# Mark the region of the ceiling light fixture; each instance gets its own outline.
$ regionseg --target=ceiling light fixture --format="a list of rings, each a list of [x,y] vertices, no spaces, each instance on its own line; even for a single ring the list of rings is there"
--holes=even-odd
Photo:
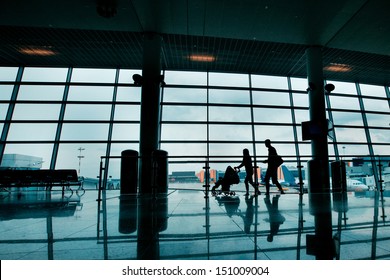
[[[28,55],[41,56],[52,56],[57,54],[57,53],[49,48],[41,47],[23,47],[19,49],[19,51],[20,53]]]
[[[348,72],[352,70],[352,67],[346,64],[334,63],[330,63],[330,64],[324,67],[325,72],[326,71],[339,72]]]
[[[196,62],[213,62],[217,59],[215,57],[211,55],[201,54],[193,54],[188,56],[189,60]]]

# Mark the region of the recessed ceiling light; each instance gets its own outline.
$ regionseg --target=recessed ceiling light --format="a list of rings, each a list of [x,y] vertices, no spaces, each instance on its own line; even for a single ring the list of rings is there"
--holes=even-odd
[[[335,63],[331,63],[323,68],[327,71],[338,72],[348,72],[352,70],[352,67],[346,64]]]
[[[192,55],[188,56],[189,60],[196,62],[213,62],[217,59],[212,55],[200,54],[194,54]]]
[[[19,51],[20,53],[28,55],[41,56],[52,56],[57,54],[57,53],[49,48],[45,47],[23,47],[19,49]]]

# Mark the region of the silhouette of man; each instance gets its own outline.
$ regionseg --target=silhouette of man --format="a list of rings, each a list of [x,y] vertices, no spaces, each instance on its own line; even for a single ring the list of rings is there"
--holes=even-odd
[[[244,166],[245,167],[246,175],[244,182],[245,184],[246,191],[246,195],[249,195],[249,182],[255,190],[255,195],[260,195],[260,190],[259,192],[258,187],[253,181],[253,170],[252,161],[249,152],[249,150],[245,148],[244,150],[243,148],[243,159],[241,164],[235,167],[235,169],[238,169]]]
[[[276,162],[277,152],[275,148],[271,145],[271,141],[268,139],[265,140],[265,145],[268,149],[268,159],[262,162],[264,163],[268,163],[268,165],[265,177],[264,176],[266,190],[266,194],[269,194],[270,184],[269,182],[271,178],[272,179],[272,183],[275,184],[281,193],[282,194],[284,194],[284,192],[281,185],[280,184],[277,179],[277,173],[278,165]]]
[[[278,201],[281,195],[277,195],[272,198],[272,203],[271,203],[269,195],[266,195],[264,199],[269,214],[270,232],[267,238],[268,243],[273,241],[273,237],[279,232],[280,225],[284,223],[285,219],[285,218],[280,212],[278,208]]]

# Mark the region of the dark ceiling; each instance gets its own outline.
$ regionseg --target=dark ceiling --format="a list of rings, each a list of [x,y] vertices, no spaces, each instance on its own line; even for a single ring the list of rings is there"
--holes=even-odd
[[[314,45],[323,47],[324,74],[326,79],[385,85],[390,85],[390,0],[329,0],[325,1],[307,0],[38,0],[2,0],[0,4],[0,66],[53,66],[142,68],[142,44],[144,32],[157,32],[163,36],[163,68],[169,70],[183,70],[232,72],[283,75],[306,77],[305,49]],[[195,54],[210,55],[216,58],[211,62],[194,62],[189,60],[189,56]],[[108,15],[112,10],[116,14],[107,18],[100,14]]]

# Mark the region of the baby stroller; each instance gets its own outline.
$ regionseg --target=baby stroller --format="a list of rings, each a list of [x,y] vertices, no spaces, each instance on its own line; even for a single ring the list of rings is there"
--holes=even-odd
[[[225,171],[224,177],[223,178],[219,178],[218,180],[213,187],[211,191],[213,196],[214,195],[220,194],[231,195],[235,195],[235,192],[230,191],[230,188],[232,184],[237,184],[241,181],[238,175],[239,169],[235,170],[230,166],[228,166]],[[217,193],[217,189],[221,186],[222,188]]]

